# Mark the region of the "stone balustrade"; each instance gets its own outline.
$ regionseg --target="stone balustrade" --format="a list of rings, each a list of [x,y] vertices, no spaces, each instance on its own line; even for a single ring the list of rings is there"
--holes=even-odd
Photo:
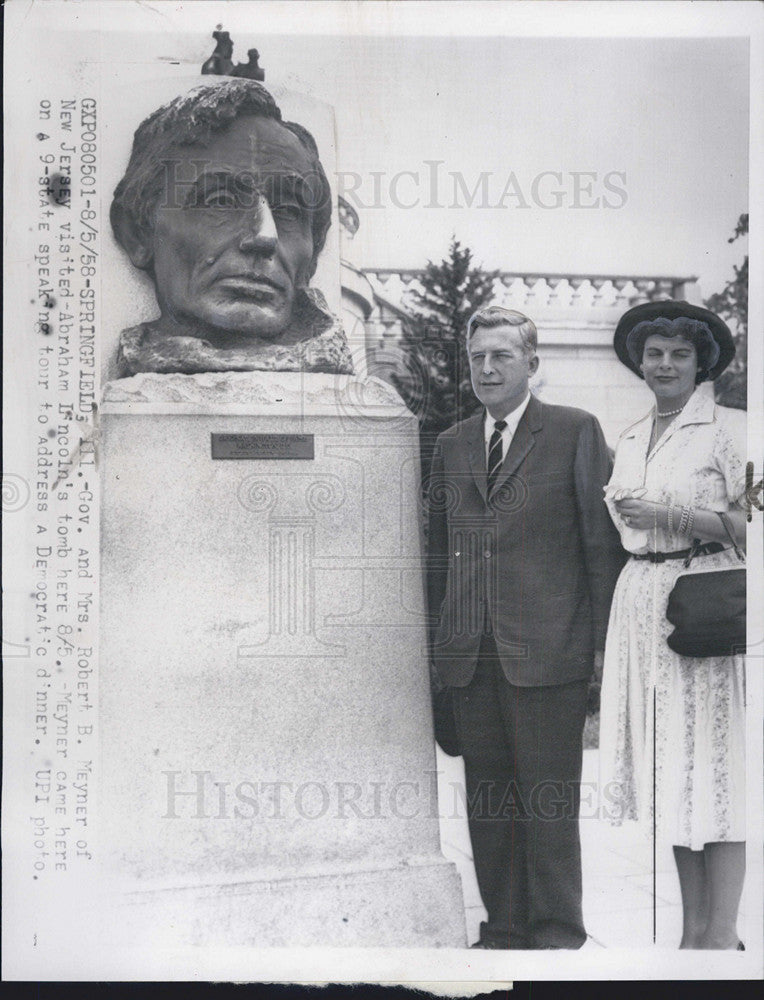
[[[673,298],[698,301],[697,278],[691,277],[545,273],[508,271],[499,273],[494,283],[495,302],[533,314],[539,311],[562,312],[602,310],[622,312],[634,305],[648,301],[660,301]],[[382,295],[406,309],[413,304],[413,293],[421,288],[420,280],[424,271],[395,268],[363,268],[363,272]]]
[[[695,277],[502,272],[495,278],[493,302],[524,312],[535,321],[539,334],[541,366],[531,384],[532,391],[544,401],[583,408],[597,415],[608,441],[613,447],[623,429],[648,411],[652,397],[645,384],[619,362],[612,348],[613,331],[620,316],[630,307],[643,302],[676,298],[699,304],[702,297]],[[402,341],[407,312],[411,311],[423,271],[397,268],[363,268],[363,272],[374,291],[374,308],[364,322],[370,372],[390,381],[411,365],[409,354]]]

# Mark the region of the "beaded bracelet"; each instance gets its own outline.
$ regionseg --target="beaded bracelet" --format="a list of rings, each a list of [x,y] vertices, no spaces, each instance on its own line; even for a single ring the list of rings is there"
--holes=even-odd
[[[667,522],[668,528],[669,533],[674,533],[674,516],[675,506],[673,503],[669,503],[668,508]]]

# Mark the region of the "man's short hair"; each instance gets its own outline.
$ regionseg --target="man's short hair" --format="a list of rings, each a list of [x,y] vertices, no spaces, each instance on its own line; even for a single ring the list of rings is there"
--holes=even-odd
[[[467,325],[466,341],[468,345],[476,330],[482,328],[490,329],[506,325],[513,327],[519,332],[524,350],[528,356],[536,355],[538,343],[538,336],[536,327],[531,319],[518,311],[499,306],[489,306],[476,310],[469,319]]]
[[[317,146],[311,134],[299,124],[283,121],[280,110],[270,93],[260,83],[244,78],[232,78],[219,83],[201,85],[156,110],[140,124],[135,132],[131,157],[124,175],[115,190],[111,208],[112,224],[117,240],[121,242],[115,219],[122,214],[128,215],[137,229],[152,233],[157,205],[165,190],[167,174],[165,165],[173,149],[179,147],[207,147],[215,135],[231,127],[238,118],[249,115],[271,118],[295,135],[313,159],[315,191],[311,193],[309,208],[311,212],[313,240],[313,266],[323,248],[331,221],[332,202],[330,186],[320,161]]]

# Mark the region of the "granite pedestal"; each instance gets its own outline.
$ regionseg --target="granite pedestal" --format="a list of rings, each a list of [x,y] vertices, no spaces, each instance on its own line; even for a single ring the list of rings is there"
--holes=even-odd
[[[458,874],[440,853],[435,766],[425,642],[416,421],[389,387],[374,380],[315,374],[231,373],[199,376],[139,376],[109,384],[101,416],[102,505],[101,624],[102,839],[113,891],[122,903],[119,920],[130,940],[239,945],[462,946],[465,932]],[[275,441],[274,457],[287,446],[263,435],[299,435],[312,443],[314,458],[211,458],[211,435]]]

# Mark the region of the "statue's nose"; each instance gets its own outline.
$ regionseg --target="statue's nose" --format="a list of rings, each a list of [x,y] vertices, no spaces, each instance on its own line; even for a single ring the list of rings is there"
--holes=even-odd
[[[271,209],[266,199],[260,195],[256,205],[246,212],[244,228],[239,244],[241,251],[251,253],[272,254],[275,250],[278,240],[278,232]]]

